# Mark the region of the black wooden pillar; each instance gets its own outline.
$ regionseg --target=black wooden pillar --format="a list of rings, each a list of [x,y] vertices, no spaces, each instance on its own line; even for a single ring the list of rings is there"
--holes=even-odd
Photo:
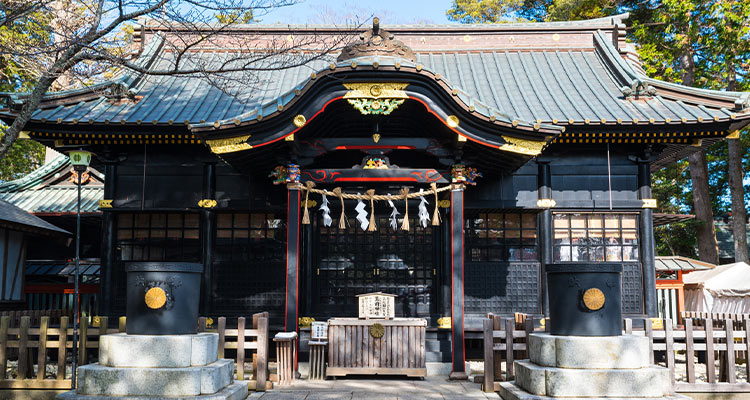
[[[657,305],[655,281],[655,242],[653,228],[653,204],[648,204],[644,201],[644,207],[641,211],[639,220],[640,242],[640,256],[642,265],[645,314],[650,317],[657,317]],[[651,200],[651,181],[650,166],[648,162],[644,161],[638,161],[638,193],[641,200]]]
[[[289,332],[297,330],[298,313],[298,301],[299,287],[298,283],[299,275],[299,248],[300,226],[300,206],[301,192],[299,184],[292,183],[287,185],[288,206],[287,215],[287,241],[286,264],[286,295],[285,318],[285,331]]]
[[[452,292],[451,288],[452,276],[452,271],[450,267],[452,262],[451,251],[452,251],[451,242],[451,238],[452,230],[450,208],[441,209],[442,215],[442,221],[447,222],[442,225],[442,236],[441,257],[444,262],[441,277],[441,307],[440,311],[442,317],[450,316],[452,314],[451,305],[452,303],[451,298]]]
[[[216,221],[216,214],[213,208],[216,203],[208,202],[204,200],[215,200],[216,194],[216,176],[214,163],[205,163],[203,171],[203,182],[202,193],[204,202],[200,215],[201,225],[202,258],[203,268],[201,298],[201,305],[200,309],[201,315],[209,315],[213,310],[214,288],[214,272],[213,267],[215,243]]]
[[[113,283],[117,273],[116,268],[117,268],[115,251],[116,247],[116,216],[111,210],[112,202],[115,197],[117,168],[115,163],[110,162],[105,164],[105,176],[103,200],[100,204],[100,208],[102,212],[102,241],[101,254],[100,291],[99,295],[100,301],[100,305],[99,314],[103,316],[113,316],[113,292],[115,289]]]
[[[450,228],[451,236],[450,240],[451,246],[451,288],[452,348],[452,371],[449,379],[469,379],[465,370],[464,318],[464,220],[463,185],[455,185],[451,191],[451,209]]]
[[[547,292],[546,271],[546,267],[554,262],[553,255],[553,216],[551,208],[554,204],[552,198],[550,163],[538,163],[538,206],[543,208],[538,217],[540,247],[541,253],[541,267],[542,309],[545,316],[548,316],[549,304],[549,300]]]

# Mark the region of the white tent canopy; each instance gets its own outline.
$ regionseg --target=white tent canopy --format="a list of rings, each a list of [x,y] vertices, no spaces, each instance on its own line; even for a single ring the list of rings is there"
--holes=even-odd
[[[697,271],[684,275],[685,291],[685,305],[686,311],[691,311],[717,313],[750,313],[750,265],[743,262],[718,266],[714,269],[706,271]]]

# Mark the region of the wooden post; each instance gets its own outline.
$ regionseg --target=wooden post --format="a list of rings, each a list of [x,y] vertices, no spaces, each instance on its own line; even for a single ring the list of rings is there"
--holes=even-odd
[[[529,349],[529,337],[534,331],[534,325],[533,316],[528,315],[524,322],[525,334],[526,334],[524,342],[525,343],[524,358],[530,358]]]
[[[106,316],[101,316],[99,322],[100,320],[99,329],[99,342],[101,342],[101,336],[109,334],[108,333],[108,317]]]
[[[245,338],[245,317],[238,317],[237,338],[237,354],[236,358],[237,368],[237,380],[244,380],[244,372],[245,350],[244,346]]]
[[[87,365],[87,359],[88,327],[88,318],[84,317],[85,318],[81,318],[80,324],[79,347],[78,351],[79,357],[78,359],[79,365]]]
[[[102,234],[101,251],[100,288],[99,293],[100,315],[110,316],[113,311],[113,300],[115,285],[112,284],[120,277],[115,270],[118,265],[116,261],[116,214],[107,208],[101,208],[101,236]],[[105,177],[103,199],[112,201],[116,197],[117,165],[112,162],[105,162]]]
[[[649,340],[649,349],[650,365],[654,365],[653,339],[653,331],[652,322],[649,318],[645,318],[647,319],[644,319],[644,325],[645,333]]]
[[[68,316],[62,316],[60,319],[60,325],[58,341],[58,351],[57,374],[57,380],[64,380],[66,376],[66,362],[67,342],[68,320]]]
[[[734,336],[733,321],[727,318],[725,321],[726,345],[726,356],[725,360],[726,370],[726,382],[732,383],[736,383],[735,363],[734,340]]]
[[[707,373],[708,383],[716,383],[715,358],[713,342],[713,321],[711,318],[707,318],[704,320],[705,326],[705,332],[706,340],[705,338],[706,346],[706,367]]]
[[[22,316],[21,319],[19,329],[19,337],[18,360],[18,370],[17,379],[22,380],[26,378],[29,370],[28,343],[28,337],[30,325],[30,316]]]
[[[625,318],[624,321],[624,328],[625,334],[629,335],[632,334],[632,319],[628,318]]]
[[[257,343],[257,356],[256,383],[256,391],[265,391],[267,379],[268,379],[268,317],[263,317],[258,319],[257,330],[258,330]]]
[[[639,223],[640,241],[639,245],[643,284],[644,313],[649,317],[657,317],[657,308],[656,289],[655,282],[656,278],[655,263],[655,243],[653,229],[653,208],[643,208],[640,214]],[[638,160],[638,193],[640,199],[648,199],[652,197],[651,178],[650,166],[648,160]]]
[[[667,367],[669,370],[670,383],[671,387],[674,387],[675,381],[675,363],[674,342],[672,320],[668,318],[662,320],[665,331],[666,359]]]
[[[219,337],[218,340],[218,358],[224,358],[225,344],[226,317],[218,317],[218,324],[217,328]]]
[[[7,363],[7,355],[8,333],[9,326],[10,320],[10,316],[5,315],[0,318],[0,368],[2,368],[0,371],[0,379],[6,379]]]
[[[512,380],[514,377],[514,361],[513,342],[514,344],[513,334],[515,326],[515,322],[513,318],[509,318],[505,320],[506,346],[506,374],[507,380]]]
[[[489,318],[483,319],[483,333],[484,355],[484,386],[483,388],[485,392],[494,392],[494,378],[495,374],[494,367],[493,334],[493,321]]]
[[[745,361],[747,381],[750,382],[750,325],[750,321],[746,313],[742,322],[743,324],[745,347]]]
[[[49,324],[49,316],[42,316],[40,319],[40,330],[38,344],[38,358],[37,363],[38,367],[37,378],[39,380],[43,380],[45,375],[46,367],[46,362],[47,332]]]
[[[469,379],[465,369],[464,319],[464,222],[463,185],[454,185],[451,191],[451,219],[450,223],[451,237],[451,258],[450,262],[451,272],[451,287],[452,349],[452,371],[449,379]]]
[[[494,360],[494,377],[495,381],[503,381],[502,368],[502,361],[503,357],[502,352],[499,351],[493,354]],[[500,331],[503,329],[501,316],[496,315],[492,315],[493,331]],[[495,343],[501,343],[501,340],[497,340],[497,341],[493,343],[493,348]]]
[[[126,332],[126,317],[124,316],[120,316],[118,322],[118,330],[121,334],[122,333]]]
[[[213,310],[214,288],[214,268],[213,268],[217,218],[216,211],[212,208],[201,208],[200,217],[200,223],[201,231],[200,235],[201,245],[201,258],[203,265],[203,272],[201,277],[200,310],[200,315],[209,315]],[[212,161],[204,164],[203,168],[202,199],[216,200],[216,165]]]
[[[683,315],[683,320],[685,325],[686,349],[686,371],[688,383],[695,383],[695,368],[694,359],[695,355],[694,346],[693,323],[692,318],[687,318]]]

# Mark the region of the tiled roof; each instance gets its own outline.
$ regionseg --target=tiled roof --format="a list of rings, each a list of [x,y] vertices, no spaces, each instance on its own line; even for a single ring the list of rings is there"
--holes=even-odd
[[[69,172],[71,165],[69,158],[65,155],[61,155],[34,171],[19,179],[0,184],[0,198],[30,213],[75,213],[77,204],[77,186],[71,184],[61,185],[49,184],[49,181]],[[94,175],[99,181],[83,185],[81,192],[81,212],[87,213],[98,212],[98,203],[103,197],[103,185],[99,182],[103,181],[104,176],[94,169],[89,167],[89,173]]]
[[[11,229],[28,230],[35,233],[59,235],[71,235],[70,233],[51,224],[21,209],[6,201],[0,200],[0,226]]]
[[[657,272],[668,271],[681,271],[688,272],[692,271],[709,270],[715,268],[714,264],[679,256],[657,256],[655,259],[655,268]]]
[[[276,113],[295,99],[316,76],[347,71],[390,67],[425,75],[445,84],[459,102],[481,115],[514,124],[598,125],[691,124],[712,123],[750,116],[748,93],[733,93],[690,88],[650,79],[623,57],[610,38],[600,31],[590,31],[588,44],[580,48],[538,47],[529,49],[489,48],[464,51],[454,43],[452,51],[426,51],[415,48],[416,62],[391,57],[369,56],[335,63],[333,54],[300,67],[285,69],[277,68],[290,60],[269,58],[264,64],[271,69],[257,74],[257,82],[241,85],[242,76],[229,76],[228,81],[236,79],[229,87],[231,94],[218,89],[199,76],[159,76],[123,74],[116,81],[89,91],[82,90],[49,94],[54,104],[39,110],[31,117],[35,121],[67,124],[84,123],[138,125],[168,125],[209,126],[219,121],[223,123],[250,121]],[[463,31],[543,29],[614,26],[626,15],[579,23],[444,27],[438,29]],[[156,34],[147,44],[138,62],[152,69],[164,69],[172,65],[175,53],[163,50],[163,38]],[[225,49],[210,49],[186,54],[192,63],[215,65],[234,58],[236,63],[255,55],[238,53]],[[126,92],[137,101],[109,101],[106,90]],[[430,26],[414,26],[415,30],[430,31]]]

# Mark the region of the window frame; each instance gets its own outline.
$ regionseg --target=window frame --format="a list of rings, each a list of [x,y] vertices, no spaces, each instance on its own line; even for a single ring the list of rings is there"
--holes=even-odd
[[[588,212],[572,211],[554,211],[552,219],[552,234],[553,262],[585,262],[596,263],[601,262],[640,263],[640,213],[632,211],[613,212],[601,211]],[[573,250],[577,246],[585,249],[586,259],[573,260]],[[624,216],[634,216],[634,228],[623,228],[623,220]],[[613,244],[607,242],[607,231],[616,231],[619,243]],[[573,216],[584,216],[584,227],[573,227]],[[617,228],[607,228],[607,216],[617,216]],[[593,249],[598,247],[602,249],[603,260],[592,259]],[[601,232],[601,244],[591,243],[593,237],[589,234],[595,231]],[[634,243],[624,244],[626,232],[635,234]],[[614,248],[619,248],[619,257],[615,259],[609,259],[610,254],[608,250]],[[591,216],[599,216],[600,227],[590,227]],[[567,217],[567,227],[558,227],[556,224],[560,216]],[[567,236],[562,240],[567,240],[567,243],[558,244],[558,234],[567,230]],[[575,237],[572,231],[585,231],[585,237],[579,238]],[[563,260],[561,256],[564,248],[569,251],[567,259]],[[632,252],[632,258],[626,259],[626,251]],[[579,239],[580,243],[574,243],[574,239]]]

